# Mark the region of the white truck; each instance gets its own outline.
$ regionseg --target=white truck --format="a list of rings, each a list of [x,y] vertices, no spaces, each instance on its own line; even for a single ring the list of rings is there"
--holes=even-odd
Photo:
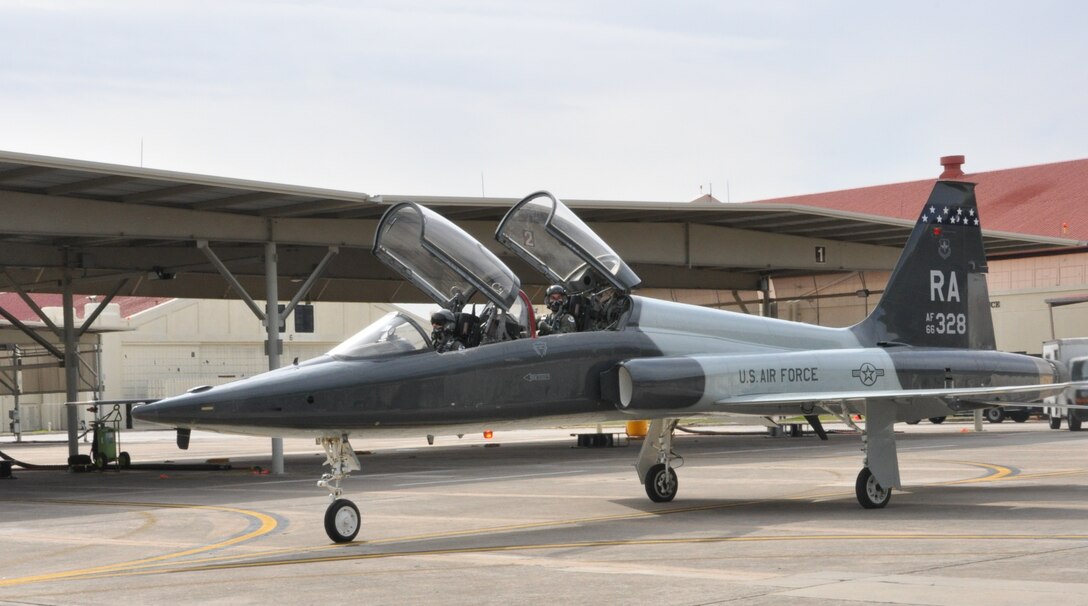
[[[1043,343],[1043,359],[1061,363],[1069,372],[1068,381],[1088,381],[1088,338],[1052,339]],[[1064,418],[1070,431],[1080,431],[1084,421],[1088,421],[1088,410],[1067,409],[1066,405],[1088,405],[1088,389],[1079,389],[1071,387],[1060,394],[1045,399],[1044,412],[1049,416],[1051,429],[1059,429]]]

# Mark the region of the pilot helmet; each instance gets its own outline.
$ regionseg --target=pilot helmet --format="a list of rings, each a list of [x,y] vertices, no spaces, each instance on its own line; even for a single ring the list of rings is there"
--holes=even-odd
[[[549,286],[546,290],[545,305],[553,312],[558,312],[562,308],[566,301],[567,297],[567,291],[562,285],[557,284]]]
[[[431,322],[433,329],[437,331],[444,330],[448,332],[452,332],[454,328],[455,320],[454,314],[450,311],[446,309],[442,309],[435,312],[431,315]]]

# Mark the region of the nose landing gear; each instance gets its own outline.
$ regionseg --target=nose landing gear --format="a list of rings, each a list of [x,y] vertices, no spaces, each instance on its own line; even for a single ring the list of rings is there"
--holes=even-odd
[[[324,448],[327,458],[325,464],[330,466],[330,472],[323,474],[316,486],[329,490],[331,502],[325,513],[324,522],[326,532],[330,539],[337,543],[349,543],[356,537],[361,527],[361,518],[358,508],[351,500],[340,498],[343,492],[339,482],[352,471],[359,470],[361,466],[348,440],[347,433],[340,436],[319,438],[315,441]]]

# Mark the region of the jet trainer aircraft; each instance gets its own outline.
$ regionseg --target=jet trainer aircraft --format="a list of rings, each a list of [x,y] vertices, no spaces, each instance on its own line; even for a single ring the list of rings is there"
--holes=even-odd
[[[847,328],[829,328],[651,299],[629,294],[641,283],[636,274],[568,208],[548,192],[533,193],[513,207],[498,227],[496,239],[571,294],[567,310],[576,317],[578,332],[537,337],[531,309],[516,276],[480,243],[433,211],[408,202],[393,207],[382,218],[375,237],[374,254],[456,315],[452,329],[467,347],[459,351],[436,353],[428,333],[407,315],[392,312],[321,357],[222,386],[193,388],[188,393],[135,409],[136,418],[177,427],[179,446],[185,447],[193,428],[266,436],[313,436],[325,448],[331,470],[317,483],[331,492],[324,526],[333,542],[353,541],[361,524],[357,506],[342,497],[341,480],[360,466],[348,438],[363,439],[376,432],[416,435],[636,419],[653,420],[635,466],[650,500],[671,501],[678,492],[672,437],[679,417],[723,415],[803,415],[824,440],[819,414],[834,414],[856,429],[852,415],[864,415],[864,459],[856,483],[856,498],[864,508],[884,508],[900,482],[893,424],[1015,401],[1033,401],[1064,388],[1059,367],[1041,359],[996,351],[985,276],[987,270],[973,183],[937,181],[879,303],[866,320]],[[464,308],[473,297],[487,305],[479,317]]]

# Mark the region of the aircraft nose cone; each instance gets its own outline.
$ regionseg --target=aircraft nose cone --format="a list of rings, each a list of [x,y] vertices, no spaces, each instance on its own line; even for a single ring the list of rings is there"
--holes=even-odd
[[[157,407],[158,402],[152,402],[139,405],[133,408],[131,413],[134,418],[141,421],[152,422],[158,422],[159,414],[161,409]]]
[[[194,421],[200,406],[200,398],[191,393],[179,396],[168,398],[134,408],[132,412],[133,417],[139,420],[166,425],[175,426],[185,425]]]

